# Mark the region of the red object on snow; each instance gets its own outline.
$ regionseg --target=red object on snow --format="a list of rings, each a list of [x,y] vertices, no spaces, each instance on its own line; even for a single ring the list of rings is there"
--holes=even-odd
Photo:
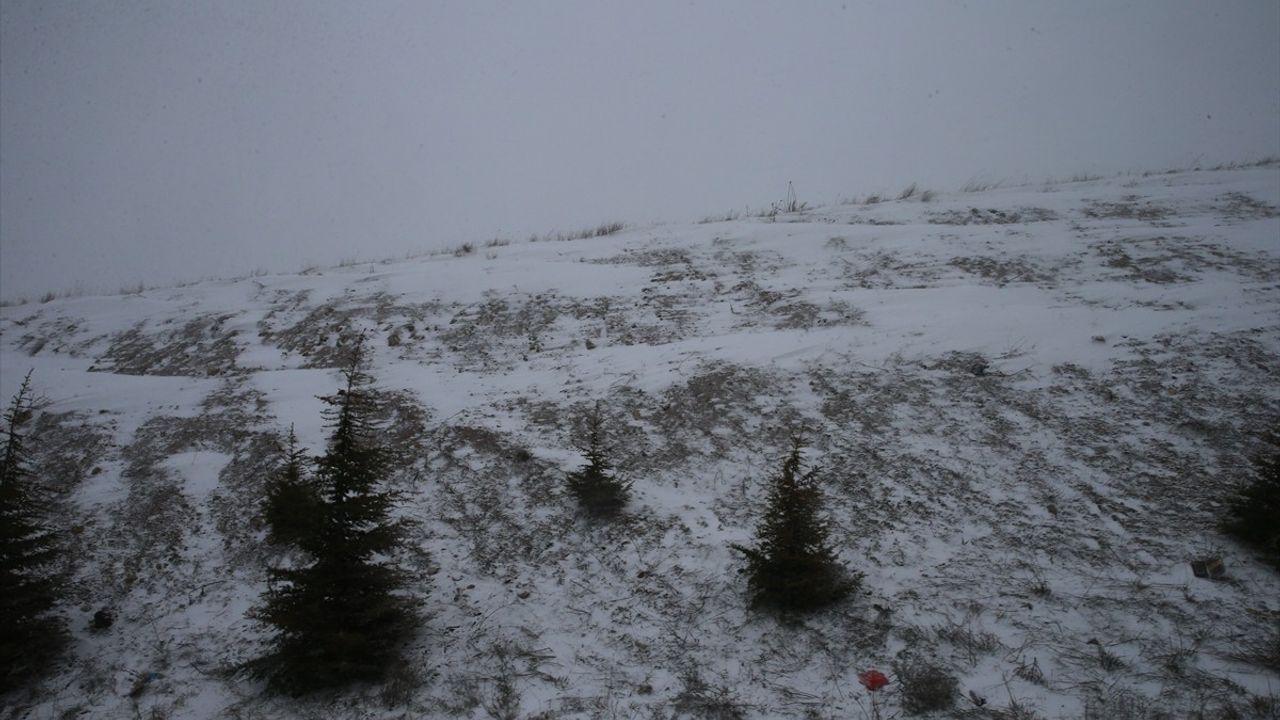
[[[889,683],[889,679],[882,673],[876,670],[869,670],[858,674],[859,682],[870,691],[874,692],[880,689]]]

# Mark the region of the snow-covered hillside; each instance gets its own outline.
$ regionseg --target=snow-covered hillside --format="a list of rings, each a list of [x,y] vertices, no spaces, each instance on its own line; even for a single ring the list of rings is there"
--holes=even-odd
[[[955,716],[1005,718],[1265,717],[1280,711],[1275,645],[1280,628],[1280,575],[1214,530],[1228,491],[1243,478],[1260,432],[1280,417],[1280,166],[1154,175],[950,194],[684,226],[664,225],[569,242],[524,242],[393,262],[7,307],[0,310],[0,393],[10,398],[28,370],[45,402],[36,421],[37,468],[60,488],[74,580],[66,612],[74,638],[63,667],[4,712],[30,718],[788,718],[872,718],[872,704],[855,675],[873,667],[891,675],[877,702],[883,718],[902,712],[901,667],[933,662],[960,679]],[[266,632],[247,618],[280,551],[267,547],[258,510],[264,479],[290,426],[314,453],[325,443],[319,396],[338,388],[339,345],[363,331],[373,340],[373,373],[385,393],[403,514],[416,520],[410,567],[423,618],[406,666],[389,685],[303,701],[277,697],[225,670],[262,652]],[[840,559],[866,576],[863,593],[841,606],[789,624],[749,610],[736,543],[750,542],[766,486],[798,431],[810,441],[807,460],[820,465]],[[585,412],[598,405],[607,418],[616,460],[635,488],[627,516],[596,526],[577,516],[563,486]],[[1223,557],[1226,579],[1194,578],[1191,560]],[[90,631],[90,619],[103,607],[117,615],[110,629]]]

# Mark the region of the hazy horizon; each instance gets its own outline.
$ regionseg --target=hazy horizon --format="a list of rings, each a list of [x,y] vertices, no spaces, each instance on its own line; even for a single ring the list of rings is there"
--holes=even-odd
[[[303,14],[284,4],[70,3],[6,0],[0,7],[0,298],[34,297],[46,291],[108,292],[143,281],[148,285],[393,256],[494,238],[573,230],[603,222],[682,222],[781,200],[792,181],[801,200],[824,204],[855,194],[895,192],[911,182],[947,192],[973,179],[1013,183],[1254,160],[1280,153],[1280,4],[1272,2],[990,3],[612,3],[314,3]]]

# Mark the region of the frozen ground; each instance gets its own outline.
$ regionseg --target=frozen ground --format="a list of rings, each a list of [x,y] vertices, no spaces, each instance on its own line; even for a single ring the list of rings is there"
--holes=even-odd
[[[1275,646],[1280,628],[1280,576],[1213,530],[1227,491],[1242,478],[1258,432],[1280,415],[1280,166],[1154,175],[938,195],[684,226],[662,225],[569,242],[496,243],[473,252],[0,308],[0,393],[9,398],[29,368],[45,403],[37,421],[40,468],[58,486],[72,552],[71,653],[57,673],[3,710],[5,718],[871,718],[872,707],[855,674],[873,667],[891,674],[878,706],[884,718],[903,715],[905,669],[930,663],[957,677],[962,696],[947,716],[982,718],[1276,717],[1280,687]],[[386,686],[301,701],[268,696],[258,684],[226,671],[263,650],[264,630],[246,618],[279,551],[266,546],[256,507],[289,425],[315,453],[325,441],[317,397],[337,388],[338,345],[362,331],[372,337],[406,515],[419,521],[408,556],[423,619],[403,670]],[[864,592],[845,605],[789,624],[748,611],[741,561],[727,546],[750,539],[766,485],[796,431],[810,439],[809,461],[820,464],[841,560],[866,575]],[[597,403],[608,418],[617,462],[636,485],[629,515],[608,527],[576,517],[561,478],[577,461],[575,427]],[[1193,578],[1189,561],[1210,555],[1225,559],[1226,579]],[[109,630],[90,631],[90,617],[104,607],[118,616]]]

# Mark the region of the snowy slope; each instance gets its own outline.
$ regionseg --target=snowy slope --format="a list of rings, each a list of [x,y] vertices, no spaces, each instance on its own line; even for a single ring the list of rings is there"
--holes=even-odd
[[[28,369],[46,402],[37,422],[40,466],[62,492],[74,581],[67,613],[74,638],[65,666],[2,716],[43,718],[506,717],[871,717],[871,703],[854,676],[869,667],[891,672],[878,709],[888,718],[902,705],[892,663],[925,658],[955,674],[965,695],[952,712],[969,717],[1097,718],[1256,712],[1280,695],[1280,677],[1249,654],[1280,627],[1280,576],[1213,529],[1226,492],[1243,477],[1259,431],[1280,414],[1280,166],[1167,174],[951,194],[686,226],[664,225],[571,242],[526,242],[416,259],[0,308],[0,393],[10,398]],[[402,674],[386,686],[302,701],[274,697],[226,670],[262,651],[264,630],[246,618],[279,551],[266,546],[256,505],[289,426],[316,453],[326,437],[316,396],[336,389],[340,340],[364,331],[374,340],[374,374],[386,392],[404,513],[418,521],[409,558],[424,619]],[[766,485],[796,431],[809,438],[808,460],[821,465],[840,558],[866,575],[864,593],[845,605],[789,625],[749,611],[732,542],[749,542]],[[575,517],[561,475],[577,463],[574,428],[597,403],[608,415],[617,460],[636,485],[629,516],[608,527]],[[1223,556],[1229,576],[1220,582],[1192,577],[1190,559]],[[89,618],[103,607],[118,615],[112,628],[92,633]]]

